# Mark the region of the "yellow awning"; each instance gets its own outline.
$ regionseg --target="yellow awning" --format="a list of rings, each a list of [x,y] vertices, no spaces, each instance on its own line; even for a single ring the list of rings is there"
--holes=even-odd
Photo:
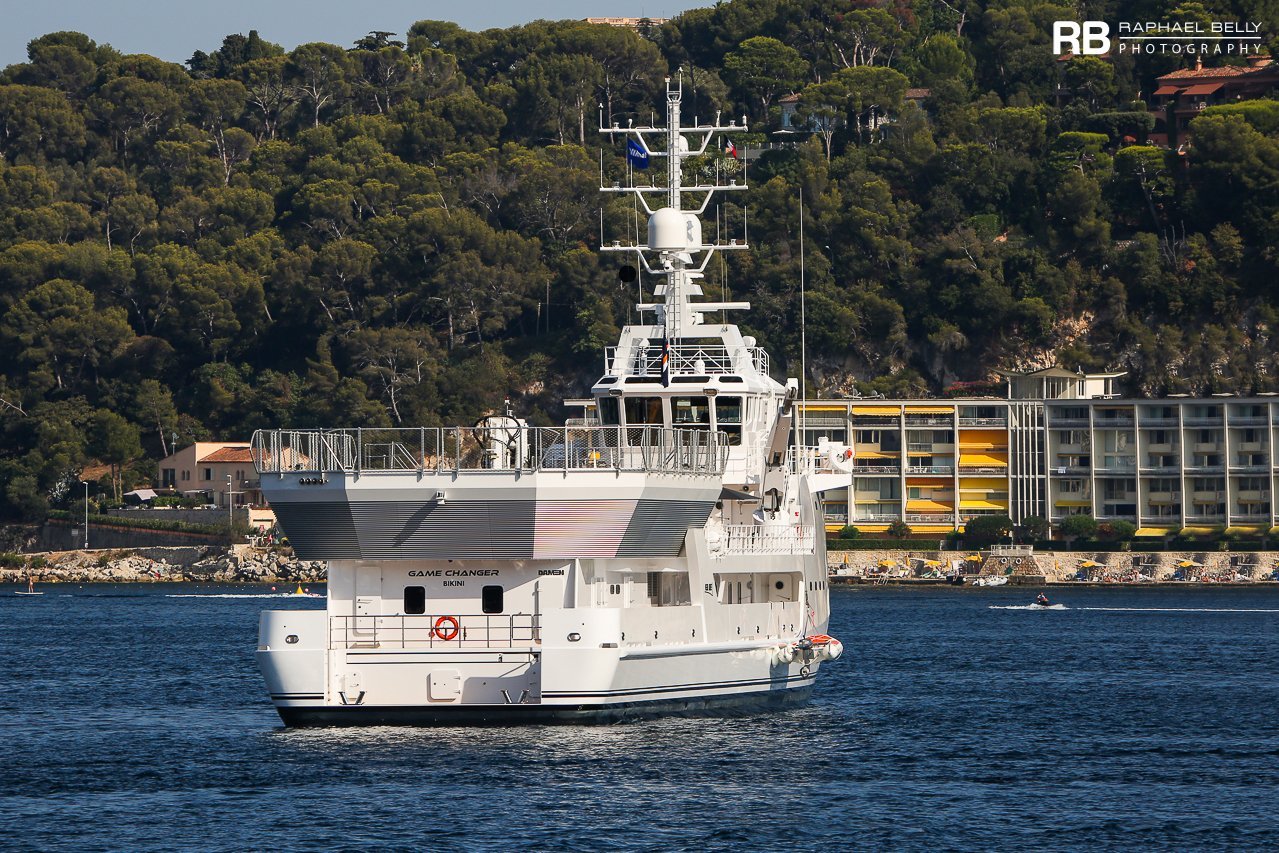
[[[1220,532],[1222,528],[1215,526],[1188,526],[1181,529],[1182,535],[1211,535],[1215,533]]]
[[[1091,506],[1091,501],[1087,499],[1059,499],[1054,501],[1054,507],[1087,507]]]
[[[900,414],[900,409],[896,407],[853,406],[852,413],[856,415],[885,416],[896,416]]]
[[[847,409],[841,405],[824,405],[802,404],[801,408],[805,411],[812,412],[843,412]]]
[[[977,509],[1008,510],[1008,504],[1006,501],[1001,503],[987,500],[971,500],[961,498],[960,509]]]
[[[1006,478],[1000,477],[973,477],[960,475],[960,486],[961,490],[984,490],[1001,489],[1006,488],[1008,483]]]
[[[1269,530],[1269,534],[1273,535],[1275,534],[1279,534],[1279,525],[1273,527]]]
[[[954,413],[953,407],[941,406],[917,406],[907,405],[905,409],[907,414],[942,414],[949,415]]]
[[[853,520],[849,523],[857,527],[862,533],[881,533],[887,530],[888,525],[881,523],[867,523]]]
[[[965,466],[1007,467],[1008,463],[1006,457],[996,455],[979,453],[969,453],[961,452],[959,464]]]
[[[855,458],[898,458],[897,452],[888,452],[877,450],[863,449],[855,449]]]
[[[1264,525],[1254,526],[1256,525],[1236,525],[1226,528],[1225,533],[1244,535],[1251,534],[1263,534],[1266,530]]]
[[[907,501],[907,512],[944,512],[949,513],[953,512],[953,506],[930,500],[915,499]]]
[[[1133,534],[1137,537],[1148,538],[1164,537],[1174,532],[1173,529],[1156,527],[1144,527],[1139,529]]]
[[[940,525],[918,524],[911,524],[912,533],[926,533],[930,534],[939,533],[948,533],[956,529],[951,525]]]

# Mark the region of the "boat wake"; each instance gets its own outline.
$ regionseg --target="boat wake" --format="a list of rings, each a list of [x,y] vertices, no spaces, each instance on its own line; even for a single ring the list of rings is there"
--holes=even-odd
[[[1114,612],[1128,612],[1173,613],[1190,612],[1213,613],[1279,613],[1279,609],[1218,608],[1141,608],[1119,607],[1082,607],[1078,610]]]
[[[322,593],[290,593],[230,593],[208,594],[168,594],[164,597],[173,598],[229,599],[267,599],[284,598],[288,599],[299,598],[326,598]]]
[[[1045,606],[1036,604],[1031,604],[1027,605],[990,605],[988,609],[1029,611],[1062,611],[1071,609],[1062,604],[1053,604]]]

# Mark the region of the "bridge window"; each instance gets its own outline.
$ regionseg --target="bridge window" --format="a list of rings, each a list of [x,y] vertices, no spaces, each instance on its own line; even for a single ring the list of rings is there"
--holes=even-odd
[[[743,421],[743,401],[741,397],[735,396],[719,396],[715,400],[716,429],[721,433],[727,436],[730,444],[740,444],[741,438],[741,425]]]
[[[404,588],[404,606],[403,610],[406,615],[420,615],[425,613],[426,605],[426,592],[424,586],[410,586]]]
[[[619,416],[619,409],[618,400],[613,397],[597,397],[597,404],[601,425],[616,425],[620,423]]]
[[[689,396],[672,397],[672,412],[674,427],[687,427],[691,426],[709,428],[710,424],[710,408],[708,398],[704,396]]]
[[[502,613],[504,608],[504,591],[502,586],[498,585],[490,585],[482,587],[481,596],[482,612],[486,614],[495,614]]]
[[[627,424],[631,426],[644,425],[664,425],[662,406],[662,399],[658,397],[625,397],[624,402],[624,408]]]

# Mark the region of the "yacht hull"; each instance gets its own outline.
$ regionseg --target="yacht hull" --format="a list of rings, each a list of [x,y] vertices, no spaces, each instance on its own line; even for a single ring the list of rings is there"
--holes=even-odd
[[[291,727],[401,726],[423,727],[553,725],[558,724],[607,724],[669,716],[697,717],[744,716],[793,708],[806,704],[811,696],[813,680],[807,677],[803,682],[778,689],[720,695],[595,704],[550,705],[534,704],[519,705],[385,706],[352,705],[344,706],[278,706],[277,710],[284,724]]]

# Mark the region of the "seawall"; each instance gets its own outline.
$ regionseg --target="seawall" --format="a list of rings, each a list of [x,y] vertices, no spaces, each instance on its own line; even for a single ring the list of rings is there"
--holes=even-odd
[[[326,580],[327,567],[324,562],[299,560],[284,552],[242,546],[166,547],[48,552],[23,555],[25,564],[17,567],[0,568],[0,583],[26,583],[29,576],[38,583],[171,582],[292,583],[314,583]]]

